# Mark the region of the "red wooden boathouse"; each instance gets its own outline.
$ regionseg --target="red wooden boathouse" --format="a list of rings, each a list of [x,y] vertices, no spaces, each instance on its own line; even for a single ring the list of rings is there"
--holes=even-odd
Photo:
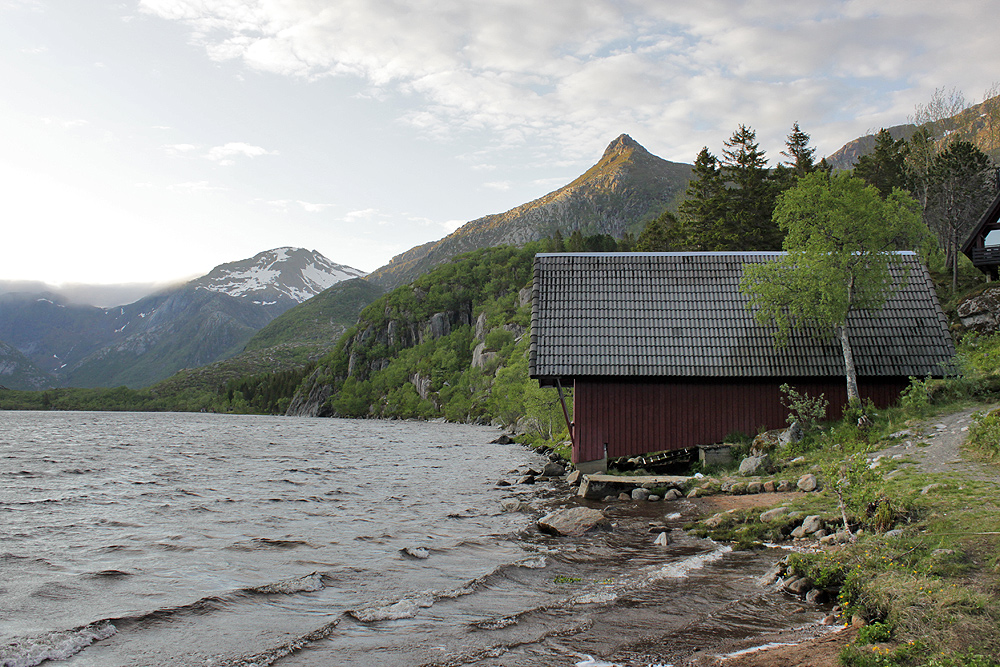
[[[535,257],[529,374],[547,386],[574,387],[573,462],[587,471],[602,468],[610,458],[717,443],[733,432],[753,433],[786,425],[787,410],[780,403],[783,382],[811,395],[825,394],[835,417],[847,400],[842,351],[837,341],[805,332],[794,332],[787,346],[776,348],[771,330],[756,323],[739,286],[743,264],[770,261],[782,253],[751,252],[743,253],[590,253],[540,254]],[[882,408],[894,402],[911,377],[940,376],[954,353],[953,341],[926,268],[913,253],[901,253],[902,268],[894,269],[896,281],[906,283],[878,313],[855,313],[848,319],[861,395]]]

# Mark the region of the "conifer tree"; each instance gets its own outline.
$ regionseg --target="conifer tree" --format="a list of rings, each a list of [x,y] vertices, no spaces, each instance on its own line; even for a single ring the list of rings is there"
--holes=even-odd
[[[945,150],[934,157],[927,175],[927,197],[924,209],[924,220],[935,233],[945,250],[947,266],[952,269],[952,289],[957,291],[958,252],[994,195],[992,164],[988,156],[971,143],[959,140],[951,143]]]
[[[809,145],[810,135],[801,130],[798,121],[795,121],[786,141],[786,150],[781,152],[787,159],[782,163],[790,168],[796,177],[800,178],[815,171],[817,167],[814,160],[815,148]]]
[[[679,205],[679,212],[688,233],[684,243],[685,249],[700,250],[714,250],[720,245],[719,233],[719,221],[722,219],[726,196],[726,189],[717,157],[710,152],[707,147],[703,147],[694,163],[693,176],[686,189],[684,201]]]
[[[729,187],[721,243],[715,250],[775,250],[781,247],[782,234],[772,219],[777,193],[776,185],[769,174],[765,152],[759,148],[754,130],[741,124],[724,146],[722,169],[723,176]]]
[[[882,128],[876,136],[874,149],[869,153],[858,158],[854,168],[854,175],[860,178],[877,189],[883,197],[887,197],[894,188],[906,188],[908,184],[905,162],[905,140],[894,140],[888,130]]]

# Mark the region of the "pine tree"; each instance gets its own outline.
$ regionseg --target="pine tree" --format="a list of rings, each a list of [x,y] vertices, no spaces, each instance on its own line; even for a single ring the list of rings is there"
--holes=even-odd
[[[905,161],[906,154],[905,150],[906,144],[905,140],[894,140],[888,130],[882,128],[876,136],[874,148],[872,152],[860,157],[855,165],[853,174],[878,189],[883,198],[888,196],[894,188],[907,188],[908,182]]]
[[[801,130],[798,121],[795,121],[786,141],[786,150],[781,152],[787,159],[782,163],[792,170],[796,177],[800,178],[818,169],[814,160],[815,148],[809,146],[810,136]]]
[[[782,233],[772,219],[777,193],[777,188],[768,171],[766,157],[756,140],[755,131],[742,124],[726,143],[723,152],[722,174],[729,187],[721,244],[714,250],[775,250],[781,247]]]
[[[726,196],[726,189],[717,157],[705,147],[699,152],[694,164],[693,176],[687,187],[684,200],[679,207],[679,214],[689,235],[685,241],[685,249],[700,250],[716,249],[720,243],[717,237],[719,230],[719,223],[723,216]]]

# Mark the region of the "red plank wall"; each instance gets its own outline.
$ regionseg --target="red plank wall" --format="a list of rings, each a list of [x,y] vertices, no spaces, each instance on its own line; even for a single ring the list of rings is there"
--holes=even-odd
[[[800,380],[748,381],[744,380],[653,382],[576,379],[574,395],[575,448],[572,461],[579,463],[603,458],[605,445],[610,458],[717,443],[735,431],[755,435],[761,428],[772,429],[786,426],[787,409],[781,405],[780,385],[787,382],[800,393],[807,392],[811,397],[824,393],[829,403],[828,418],[840,417],[842,406],[847,403],[845,380],[840,378]],[[859,379],[859,389],[863,398],[870,398],[879,408],[894,404],[908,383],[907,379],[891,378],[874,380]]]

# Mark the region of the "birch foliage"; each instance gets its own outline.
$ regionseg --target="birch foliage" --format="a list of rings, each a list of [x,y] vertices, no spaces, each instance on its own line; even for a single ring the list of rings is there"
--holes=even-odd
[[[846,324],[849,314],[856,310],[878,310],[905,282],[906,276],[896,250],[915,249],[926,241],[928,233],[921,220],[917,202],[902,190],[893,189],[884,200],[878,190],[844,171],[831,176],[820,172],[807,175],[793,188],[783,193],[774,212],[774,221],[786,234],[783,247],[787,254],[771,262],[745,265],[740,290],[750,298],[749,305],[761,325],[774,325],[777,344],[786,344],[792,330],[805,329],[839,338],[844,355],[849,399],[852,404],[859,400],[853,354]],[[893,281],[892,266],[898,266],[903,280]]]

